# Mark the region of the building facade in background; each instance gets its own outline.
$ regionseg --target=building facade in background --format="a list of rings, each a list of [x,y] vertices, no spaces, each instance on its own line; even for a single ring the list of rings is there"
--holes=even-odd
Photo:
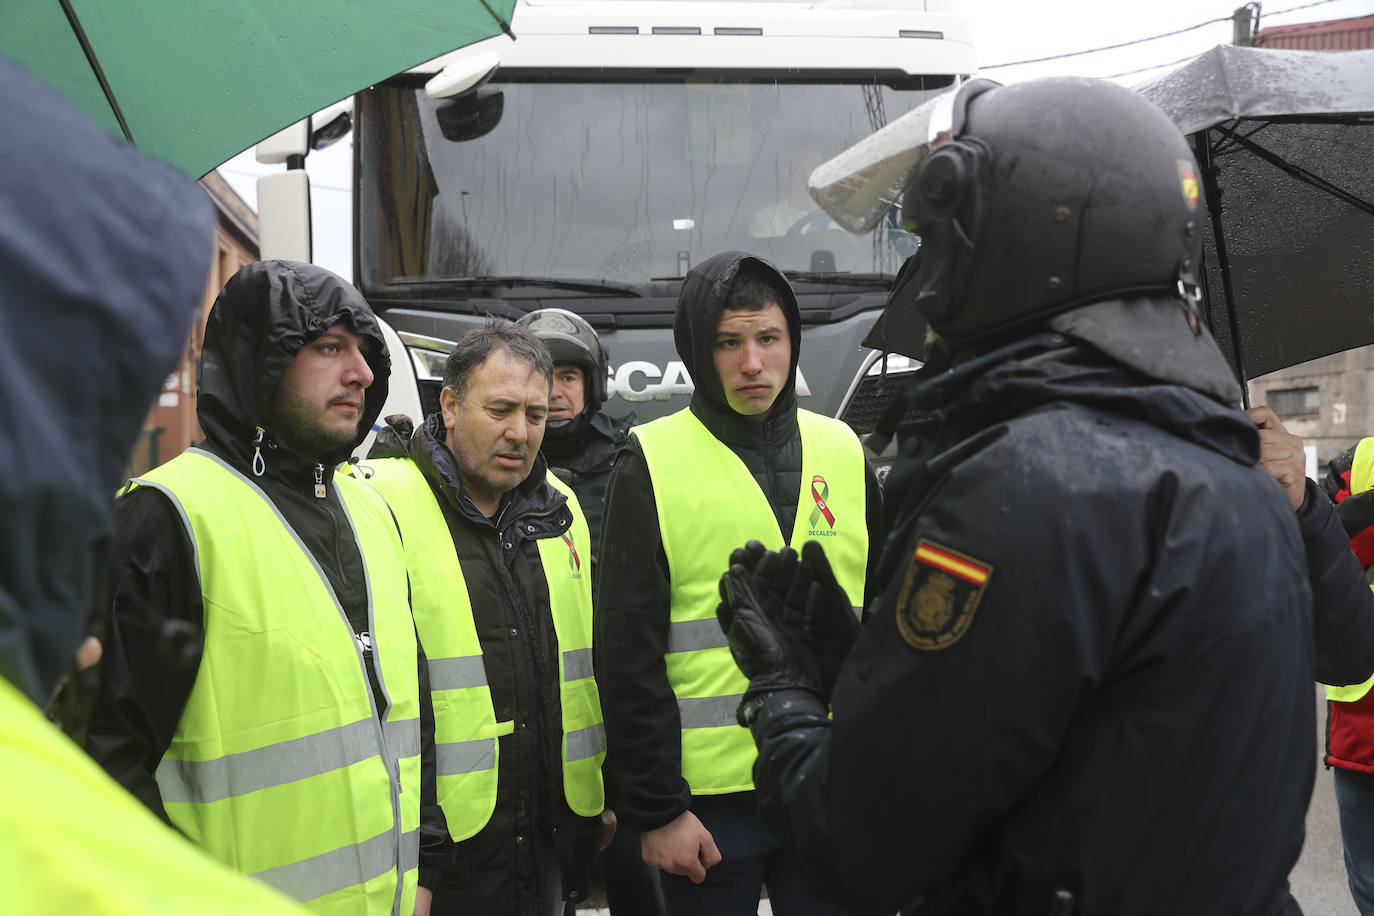
[[[214,300],[229,278],[243,266],[258,258],[258,217],[217,172],[212,172],[199,182],[215,205],[217,213],[215,240],[216,251],[203,295],[198,319],[194,322],[180,364],[164,381],[163,387],[145,422],[129,461],[127,476],[137,476],[171,459],[202,437],[196,418],[197,370],[206,320]]]

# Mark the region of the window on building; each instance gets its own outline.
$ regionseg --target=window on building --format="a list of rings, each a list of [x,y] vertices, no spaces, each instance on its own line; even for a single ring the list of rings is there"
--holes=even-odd
[[[1280,418],[1317,416],[1320,411],[1319,387],[1310,387],[1270,390],[1267,395],[1268,404]]]

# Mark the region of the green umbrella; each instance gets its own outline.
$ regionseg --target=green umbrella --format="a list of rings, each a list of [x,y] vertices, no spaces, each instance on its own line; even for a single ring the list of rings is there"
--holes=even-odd
[[[513,0],[133,0],[5,0],[0,10],[0,51],[66,95],[105,127],[197,178],[270,134],[356,91],[451,50],[508,31]]]

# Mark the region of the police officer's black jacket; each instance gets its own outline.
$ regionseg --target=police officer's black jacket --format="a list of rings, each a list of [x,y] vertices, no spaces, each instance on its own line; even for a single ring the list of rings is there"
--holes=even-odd
[[[675,696],[668,682],[665,667],[670,590],[668,567],[662,544],[653,487],[638,441],[631,437],[617,457],[607,492],[596,606],[597,680],[607,727],[608,751],[604,770],[616,815],[637,830],[651,830],[665,825],[689,808],[691,793],[681,774],[680,722]],[[792,347],[791,372],[765,421],[745,417],[729,408],[714,364],[713,349],[722,306],[745,255],[730,252],[702,263],[686,277],[675,324],[676,347],[696,385],[689,408],[705,427],[740,458],[772,506],[781,531],[791,533],[801,491],[802,452],[794,384],[801,334],[800,312],[793,297],[779,304],[787,318]],[[881,547],[882,497],[874,474],[867,474],[866,506],[871,566]]]
[[[1297,912],[1286,878],[1299,853],[1315,769],[1311,599],[1303,542],[1283,490],[1257,463],[1258,435],[1246,415],[1185,387],[1150,382],[1059,336],[1041,335],[916,386],[915,394],[945,408],[936,454],[900,495],[902,507],[877,575],[882,595],[835,688],[832,723],[814,696],[797,690],[773,695],[754,727],[761,753],[755,773],[761,811],[820,892],[857,908],[892,911],[923,895],[931,913],[1044,914],[1061,889],[1084,914],[1272,914]]]
[[[310,266],[268,260],[247,266],[218,298],[204,336],[196,416],[206,436],[197,446],[222,458],[265,491],[324,571],[356,634],[368,630],[368,604],[363,562],[333,482],[333,468],[367,435],[387,396],[389,362],[379,325],[359,293],[321,285],[319,272]],[[170,742],[197,676],[204,635],[202,595],[194,552],[178,510],[154,488],[138,488],[118,499],[108,595],[110,622],[100,667],[100,686],[85,742],[86,750],[117,780],[166,821],[154,773]],[[354,442],[313,460],[278,446],[268,416],[277,384],[301,346],[341,320],[372,343],[367,359],[373,375]],[[417,660],[420,680],[423,786],[421,883],[429,887],[431,862],[448,846],[442,812],[434,801],[433,722],[423,654]],[[253,471],[257,428],[265,427],[261,477]],[[322,499],[314,495],[317,464],[327,495]],[[369,655],[369,674],[380,705],[380,693]]]
[[[488,519],[466,495],[454,456],[446,444],[443,417],[436,411],[412,434],[406,451],[431,487],[446,522],[463,573],[497,721],[515,722],[514,732],[499,739],[497,804],[488,823],[475,836],[454,845],[440,867],[443,873],[436,890],[435,911],[517,916],[549,912],[550,890],[561,879],[563,894],[585,899],[590,866],[600,837],[600,818],[578,816],[567,807],[562,784],[562,725],[558,670],[558,646],[538,541],[567,532],[572,516],[565,496],[546,481],[547,466],[540,456],[523,482],[502,496],[496,515]],[[395,456],[388,447],[374,448],[368,458]]]

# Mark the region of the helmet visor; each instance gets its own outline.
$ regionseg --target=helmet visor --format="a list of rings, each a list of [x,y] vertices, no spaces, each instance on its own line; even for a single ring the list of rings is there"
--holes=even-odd
[[[852,233],[861,234],[871,231],[901,199],[903,191],[932,149],[950,138],[954,124],[956,97],[961,87],[956,87],[906,114],[817,167],[810,175],[808,186],[812,198],[840,226]]]

